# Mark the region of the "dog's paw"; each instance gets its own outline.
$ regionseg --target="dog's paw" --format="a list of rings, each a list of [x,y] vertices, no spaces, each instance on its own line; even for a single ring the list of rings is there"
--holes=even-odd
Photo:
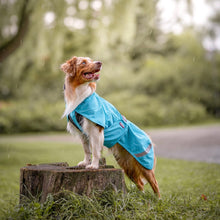
[[[86,161],[82,161],[80,162],[79,162],[77,166],[82,167],[87,167],[89,164],[90,166],[90,164],[89,160],[88,162]]]
[[[99,165],[95,165],[92,164],[88,165],[87,164],[86,169],[98,169],[99,167]]]

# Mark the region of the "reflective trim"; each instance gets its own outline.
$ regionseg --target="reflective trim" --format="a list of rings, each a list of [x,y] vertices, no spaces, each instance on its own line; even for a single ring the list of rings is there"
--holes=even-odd
[[[149,144],[145,151],[141,153],[135,154],[136,157],[141,157],[146,155],[147,154],[148,154],[152,147],[152,144]]]
[[[126,128],[125,127],[121,121],[119,124],[122,128]]]
[[[122,118],[125,123],[127,122],[127,120],[125,116],[123,115],[122,114]]]

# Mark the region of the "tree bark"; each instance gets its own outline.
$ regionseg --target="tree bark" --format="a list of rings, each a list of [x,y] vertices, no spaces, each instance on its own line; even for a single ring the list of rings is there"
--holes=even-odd
[[[116,191],[120,190],[121,191],[126,192],[126,187],[124,179],[124,172],[120,169],[116,169],[112,166],[101,165],[99,169],[93,169],[91,170],[83,168],[75,167],[69,167],[67,163],[57,163],[53,164],[29,165],[20,169],[20,203],[23,203],[25,197],[32,199],[35,198],[39,200],[39,202],[44,202],[49,194],[56,195],[65,191],[70,191],[81,195],[84,194],[88,196],[94,191],[98,191],[101,192],[108,189]]]
[[[16,35],[11,39],[4,44],[0,46],[0,62],[2,62],[4,60],[18,48],[23,40],[28,30],[29,22],[29,18],[31,11],[31,10],[27,11],[29,0],[24,0],[23,3],[23,5],[21,10],[20,19],[18,27],[18,31]]]

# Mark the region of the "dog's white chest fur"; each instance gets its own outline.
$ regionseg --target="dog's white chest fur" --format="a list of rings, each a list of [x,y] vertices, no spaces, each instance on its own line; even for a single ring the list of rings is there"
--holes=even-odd
[[[83,100],[89,96],[94,92],[90,86],[89,87],[88,83],[86,83],[79,86],[75,89],[75,93],[71,95],[70,101],[66,96],[65,97],[66,107],[64,112],[62,116],[62,118],[69,115]],[[67,90],[69,89],[67,83]],[[65,94],[65,92],[63,93]]]

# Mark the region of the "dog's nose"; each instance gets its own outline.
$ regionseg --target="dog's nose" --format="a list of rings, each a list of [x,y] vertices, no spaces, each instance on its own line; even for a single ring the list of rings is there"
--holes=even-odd
[[[95,65],[96,64],[100,66],[102,65],[102,62],[98,61],[95,61]]]

